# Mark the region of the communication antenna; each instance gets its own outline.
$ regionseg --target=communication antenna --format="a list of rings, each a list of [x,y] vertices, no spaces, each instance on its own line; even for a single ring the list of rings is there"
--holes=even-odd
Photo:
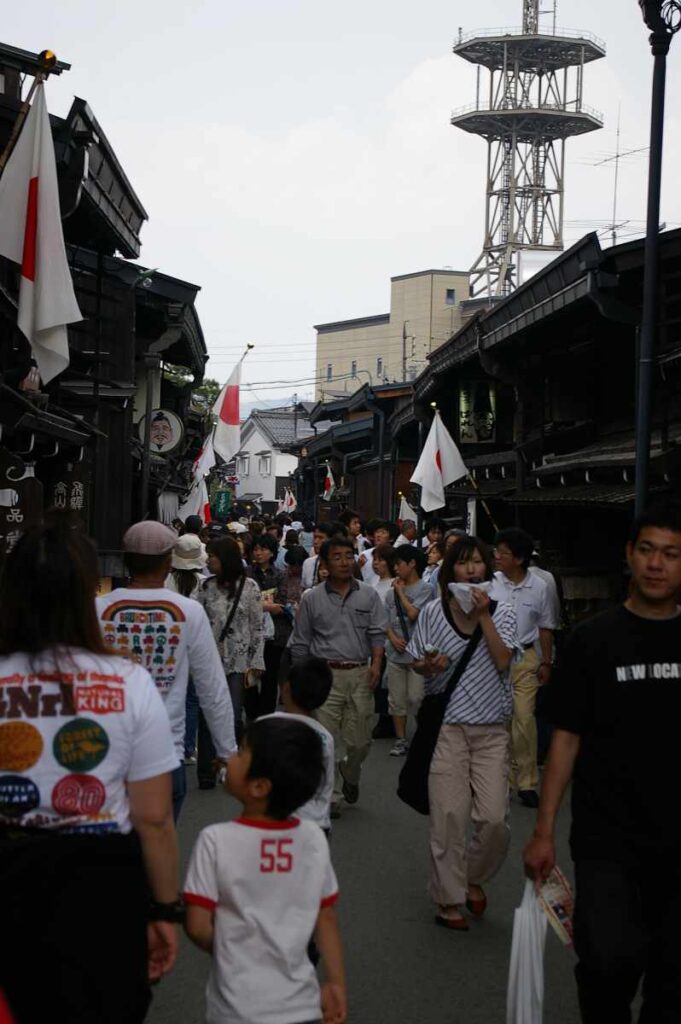
[[[621,224],[617,223],[617,210],[620,163],[622,159],[635,154],[646,152],[650,147],[640,147],[631,149],[624,152],[621,151],[621,101],[618,107],[618,115],[616,137],[616,153],[595,162],[591,166],[602,166],[614,162],[613,202],[612,223],[608,227],[611,233],[612,245],[617,245],[617,232],[618,228],[626,225],[626,221]]]
[[[452,52],[489,73],[489,89],[477,89],[476,103],[452,114],[451,124],[485,139],[488,146],[485,232],[482,252],[470,271],[471,295],[501,296],[510,293],[517,285],[517,259],[522,251],[550,252],[563,250],[565,143],[568,138],[602,128],[603,116],[583,103],[584,66],[605,56],[605,43],[590,34],[561,30],[542,34],[540,26],[540,0],[522,0],[522,28],[513,30],[491,30],[459,35]],[[555,28],[556,3],[552,13]]]

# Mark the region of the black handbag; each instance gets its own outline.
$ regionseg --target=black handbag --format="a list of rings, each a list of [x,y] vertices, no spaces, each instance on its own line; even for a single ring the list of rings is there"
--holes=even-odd
[[[406,759],[399,776],[397,794],[400,799],[419,813],[428,815],[430,810],[428,791],[428,778],[432,759],[448,703],[455,688],[465,671],[482,637],[482,628],[478,624],[455,666],[444,691],[424,697],[417,715],[417,728],[410,745]],[[443,609],[448,620],[453,628],[453,623],[449,609],[443,602]],[[494,610],[495,605],[491,602],[490,611]]]
[[[236,614],[245,584],[245,574],[242,575],[234,597],[232,606],[219,636],[219,642],[223,643],[228,635],[230,628]]]

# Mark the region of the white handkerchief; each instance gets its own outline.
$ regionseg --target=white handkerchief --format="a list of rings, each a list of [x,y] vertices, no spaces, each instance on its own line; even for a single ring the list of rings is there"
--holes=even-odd
[[[455,597],[464,613],[468,614],[473,609],[473,600],[471,591],[475,588],[483,591],[489,594],[493,586],[493,581],[486,581],[477,583],[465,583],[455,582],[448,585],[449,592]]]

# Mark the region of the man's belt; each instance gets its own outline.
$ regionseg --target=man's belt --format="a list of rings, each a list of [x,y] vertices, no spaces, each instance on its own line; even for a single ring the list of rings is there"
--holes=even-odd
[[[329,667],[333,670],[348,670],[366,666],[367,662],[338,661],[328,661]]]

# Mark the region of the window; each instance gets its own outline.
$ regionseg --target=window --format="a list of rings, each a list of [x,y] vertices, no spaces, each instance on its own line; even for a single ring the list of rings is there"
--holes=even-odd
[[[262,476],[269,476],[271,473],[271,455],[259,456],[259,474]]]
[[[237,475],[242,476],[249,476],[249,469],[250,457],[247,455],[243,456],[239,456],[237,459]]]
[[[456,304],[456,290],[452,288],[452,289],[447,288],[446,293],[446,305],[452,306]]]
[[[327,363],[326,374],[326,378],[327,382],[331,381],[333,377],[333,365],[329,363],[328,365]]]
[[[357,363],[354,359],[351,364],[351,375],[354,379],[355,378],[357,377]]]
[[[384,376],[384,368],[383,357],[378,356],[376,360],[376,377],[380,379]]]

